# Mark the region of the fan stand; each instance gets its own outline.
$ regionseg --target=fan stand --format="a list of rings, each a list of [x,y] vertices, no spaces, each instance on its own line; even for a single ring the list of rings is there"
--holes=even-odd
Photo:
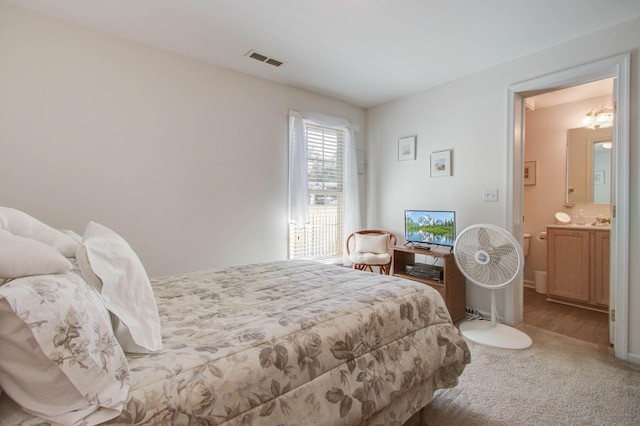
[[[473,320],[460,323],[459,328],[460,332],[467,338],[474,342],[490,346],[508,349],[526,349],[532,345],[532,341],[530,337],[523,332],[507,325],[497,323],[497,311],[495,307],[495,303],[494,290],[491,290],[491,321],[483,320]]]

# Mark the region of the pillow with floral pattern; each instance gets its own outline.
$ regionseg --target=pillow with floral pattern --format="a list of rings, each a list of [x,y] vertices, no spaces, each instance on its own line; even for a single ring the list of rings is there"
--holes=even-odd
[[[129,372],[127,360],[113,333],[109,314],[99,296],[77,271],[63,274],[31,276],[15,279],[0,287],[0,387],[27,412],[57,424],[98,424],[114,418],[121,413],[129,388]]]

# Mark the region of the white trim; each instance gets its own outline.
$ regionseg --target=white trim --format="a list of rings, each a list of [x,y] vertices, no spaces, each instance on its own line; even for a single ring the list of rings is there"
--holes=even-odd
[[[616,316],[614,349],[617,358],[629,359],[628,346],[629,294],[629,205],[629,170],[630,136],[629,132],[630,114],[630,55],[621,56],[616,68],[618,76],[615,87],[614,100],[617,104],[615,118],[614,151],[616,176],[613,185],[612,199],[617,211],[616,217],[612,218],[611,239],[611,247],[614,252],[613,257],[615,261],[610,269],[610,281],[614,283]]]
[[[520,244],[523,244],[523,225],[522,221],[524,205],[523,186],[524,142],[523,138],[524,130],[524,114],[525,108],[524,97],[519,95],[510,89],[508,91],[507,155],[506,193],[511,194],[512,204],[506,203],[506,212],[507,228]],[[514,326],[523,322],[523,302],[524,294],[522,277],[512,285],[505,289],[505,323]]]
[[[320,113],[301,111],[289,109],[289,116],[311,121],[317,124],[327,126],[325,127],[330,127],[343,129],[344,128],[355,131],[359,131],[359,126],[351,124],[349,120],[337,117],[328,116]]]
[[[522,239],[523,185],[522,186],[524,98],[593,81],[614,77],[617,82],[613,96],[617,106],[613,153],[616,171],[613,183],[612,204],[616,206],[617,216],[612,220],[611,235],[611,286],[615,293],[611,302],[616,311],[614,351],[617,358],[640,363],[640,357],[628,353],[629,289],[629,163],[629,116],[630,94],[630,53],[598,61],[512,85],[508,89],[508,165],[507,194],[513,194],[513,202],[507,205],[507,223],[512,233]],[[522,286],[515,285],[506,289],[505,316],[507,323],[519,323],[522,319]]]

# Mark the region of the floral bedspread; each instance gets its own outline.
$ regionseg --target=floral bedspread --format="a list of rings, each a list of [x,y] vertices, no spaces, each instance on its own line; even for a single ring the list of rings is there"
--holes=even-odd
[[[280,261],[151,279],[162,323],[163,351],[150,355],[127,355],[131,377],[131,386],[124,412],[110,423],[121,424],[230,425],[401,424],[430,401],[435,389],[455,386],[466,364],[470,362],[470,352],[463,338],[452,324],[440,294],[428,286],[403,279],[305,261]]]

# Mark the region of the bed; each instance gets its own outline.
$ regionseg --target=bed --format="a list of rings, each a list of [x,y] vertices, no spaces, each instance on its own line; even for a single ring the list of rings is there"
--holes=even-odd
[[[120,347],[113,339],[102,340],[91,353],[98,357],[104,371],[115,366],[115,383],[108,398],[101,399],[102,416],[75,417],[68,423],[157,424],[255,425],[346,424],[400,425],[430,402],[436,389],[455,386],[471,356],[464,339],[453,325],[440,294],[430,287],[404,279],[302,260],[292,260],[255,264],[151,279],[150,283],[160,321],[162,348],[150,353],[126,353],[126,362],[116,356]],[[95,294],[77,262],[71,260],[72,268],[66,272],[25,278],[38,283],[38,291],[29,294],[40,303],[49,304],[52,292],[64,290],[77,297],[93,298]],[[40,418],[26,412],[4,393],[0,397],[0,424],[48,424]],[[0,298],[16,309],[18,297],[5,294],[23,278],[11,280],[0,286]],[[96,324],[110,316],[94,314]],[[107,366],[104,354],[114,359],[115,364]]]

